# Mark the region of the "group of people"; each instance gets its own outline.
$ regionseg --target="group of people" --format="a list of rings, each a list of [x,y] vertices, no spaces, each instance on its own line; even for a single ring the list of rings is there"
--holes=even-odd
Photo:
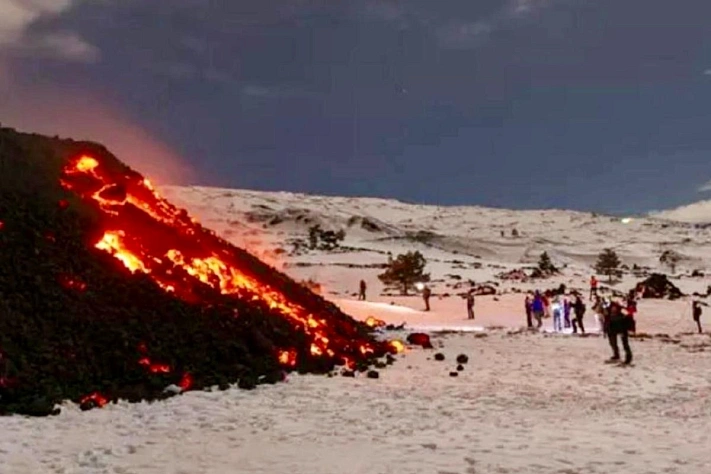
[[[590,280],[590,289],[589,300],[593,302],[592,309],[600,333],[607,337],[612,351],[612,356],[607,362],[621,362],[626,365],[631,364],[633,356],[629,342],[629,334],[636,332],[637,294],[632,289],[626,298],[618,300],[602,297],[598,293],[598,280],[593,275]],[[565,329],[571,329],[574,334],[585,334],[584,318],[587,308],[582,296],[577,290],[569,293],[537,290],[525,296],[525,309],[527,328],[535,328],[541,329],[544,318],[552,318],[554,332],[561,332]],[[475,299],[475,290],[471,289],[466,295],[467,317],[470,321],[475,319],[474,309]],[[692,306],[692,315],[699,333],[702,333],[701,318],[702,310],[700,301],[693,301]],[[421,289],[426,311],[430,310],[431,289],[424,284]],[[359,291],[359,300],[366,300],[366,283],[361,279]],[[624,361],[621,360],[618,342],[621,342],[625,354]]]
[[[632,290],[624,301],[617,301],[599,296],[597,290],[597,281],[594,275],[591,279],[589,299],[593,301],[592,309],[598,324],[599,331],[607,337],[613,354],[609,361],[614,362],[620,361],[620,351],[617,339],[621,340],[625,356],[623,363],[629,365],[632,361],[632,353],[629,343],[629,333],[635,331],[636,327],[635,317],[637,313],[637,294]],[[572,327],[572,333],[586,333],[583,319],[587,309],[581,293],[562,294],[549,291],[545,292],[536,291],[527,295],[525,299],[525,311],[528,328],[533,328],[535,319],[536,328],[541,328],[543,318],[552,318],[554,331],[559,332]]]

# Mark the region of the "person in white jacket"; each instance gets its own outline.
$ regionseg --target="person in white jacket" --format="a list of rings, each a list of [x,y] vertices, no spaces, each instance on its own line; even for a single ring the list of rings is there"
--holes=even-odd
[[[557,294],[553,299],[551,307],[553,318],[554,332],[561,332],[563,329],[562,319],[563,315],[563,304],[559,296]]]

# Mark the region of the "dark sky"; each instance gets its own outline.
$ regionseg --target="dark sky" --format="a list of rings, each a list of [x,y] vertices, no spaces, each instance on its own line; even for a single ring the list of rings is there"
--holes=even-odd
[[[638,212],[671,207],[708,197],[702,190],[711,177],[711,2],[707,0],[399,0],[85,0],[39,0],[30,8],[26,0],[0,0],[0,41],[5,89],[0,96],[0,121],[25,128],[104,140],[135,167],[160,174],[165,159],[180,160],[190,168],[165,179],[217,186],[349,195],[368,195],[439,204],[475,204],[522,208],[556,207],[617,212]]]

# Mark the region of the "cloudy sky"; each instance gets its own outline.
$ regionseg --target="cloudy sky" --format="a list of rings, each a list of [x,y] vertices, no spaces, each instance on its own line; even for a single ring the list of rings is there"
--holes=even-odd
[[[558,207],[631,213],[671,207],[710,197],[711,166],[711,1],[699,0],[339,0],[0,0],[0,122],[27,130],[105,141],[122,159],[162,181],[274,190],[393,197],[415,202],[492,205],[519,208]]]

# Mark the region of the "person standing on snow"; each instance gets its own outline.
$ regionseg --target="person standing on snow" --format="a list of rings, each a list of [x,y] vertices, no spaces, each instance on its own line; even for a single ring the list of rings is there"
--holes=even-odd
[[[466,300],[467,306],[468,319],[470,320],[474,320],[475,318],[474,309],[475,299],[474,294],[474,290],[472,289],[471,288],[467,294]]]
[[[626,301],[626,312],[630,320],[630,326],[629,331],[635,333],[636,331],[636,321],[635,317],[637,313],[637,302],[636,297],[634,290],[629,292],[628,297]]]
[[[609,322],[607,330],[609,342],[614,355],[608,361],[609,363],[620,362],[620,356],[618,342],[618,335],[621,339],[625,354],[625,358],[623,364],[627,365],[631,364],[633,356],[629,343],[629,338],[630,320],[629,316],[624,314],[622,310],[622,306],[616,302],[612,302],[609,307]]]
[[[550,303],[549,296],[546,292],[542,294],[541,298],[543,306],[543,317],[547,319],[551,317],[550,308]]]
[[[598,281],[594,274],[592,275],[590,279],[590,293],[589,300],[591,300],[592,301],[594,297],[597,297],[598,291]]]
[[[531,297],[530,293],[526,295],[524,303],[525,307],[526,318],[527,324],[527,328],[533,328],[532,319],[532,303],[533,301]]]
[[[543,298],[540,292],[536,289],[534,296],[531,306],[532,311],[533,315],[536,320],[537,324],[537,328],[540,329],[542,325],[542,321],[544,313],[544,307]]]
[[[563,312],[564,320],[563,322],[566,329],[571,327],[571,318],[570,320],[572,305],[570,300],[568,297],[564,297],[563,302]]]
[[[553,300],[551,307],[552,312],[553,316],[553,324],[555,332],[562,332],[562,307],[560,299],[558,295],[556,295]]]
[[[360,283],[359,294],[359,298],[357,299],[364,301],[366,300],[366,294],[367,286],[365,281],[361,279]]]
[[[702,314],[701,302],[697,301],[693,301],[692,306],[692,313],[693,319],[697,326],[699,335],[700,334],[702,334],[702,327],[700,322],[700,318]]]
[[[585,334],[585,329],[583,323],[583,317],[586,310],[586,307],[581,296],[577,293],[575,301],[573,305],[573,309],[575,317],[572,323],[573,329],[573,333],[576,334],[579,328],[582,334]]]
[[[605,306],[603,300],[599,297],[596,296],[594,302],[592,309],[594,313],[599,332],[604,335],[606,335],[606,330],[604,320]]]
[[[425,286],[423,289],[423,298],[425,305],[425,311],[429,312],[430,310],[430,306],[429,302],[431,295],[431,291],[429,287]]]

